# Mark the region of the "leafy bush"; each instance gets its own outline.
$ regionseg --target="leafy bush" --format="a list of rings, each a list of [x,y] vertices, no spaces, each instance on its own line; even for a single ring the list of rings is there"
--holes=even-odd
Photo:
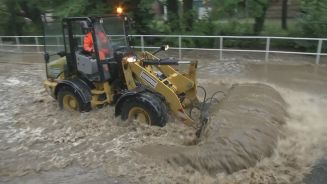
[[[215,24],[216,33],[220,35],[239,35],[237,36],[244,35],[252,35],[252,23],[247,19],[241,20],[233,19],[229,19],[231,20],[216,21]]]
[[[298,23],[299,29],[299,36],[304,37],[313,37],[326,38],[327,36],[327,0],[302,0],[302,13]],[[303,47],[310,51],[316,51],[317,47],[317,42],[301,42],[297,44],[299,47]],[[327,52],[327,48],[326,44],[324,44],[322,50],[323,52]]]
[[[302,35],[308,37],[326,37],[327,35],[327,10],[326,12],[327,6],[327,0],[302,0],[302,12],[301,17],[299,20],[299,27],[300,25]]]

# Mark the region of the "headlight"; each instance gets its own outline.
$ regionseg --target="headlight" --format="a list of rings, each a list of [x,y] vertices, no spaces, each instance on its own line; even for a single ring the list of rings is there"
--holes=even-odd
[[[165,45],[164,47],[164,51],[167,51],[169,49],[169,45]]]
[[[136,57],[134,56],[130,57],[129,58],[128,56],[127,61],[131,63],[132,62],[136,62]]]

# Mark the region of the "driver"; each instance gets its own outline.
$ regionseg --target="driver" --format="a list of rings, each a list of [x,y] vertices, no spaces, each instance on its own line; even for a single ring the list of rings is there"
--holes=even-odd
[[[84,51],[89,53],[92,54],[94,53],[94,44],[92,36],[92,33],[86,21],[82,21],[80,22],[82,29],[82,30],[85,35],[83,41],[83,49]],[[105,60],[107,55],[109,54],[109,50],[108,47],[109,43],[108,39],[103,31],[97,31],[96,34],[98,44],[99,56],[101,61]],[[109,71],[108,65],[103,65],[104,72],[105,71]]]
[[[96,31],[97,43],[98,41],[99,49],[99,54],[100,60],[104,60],[109,53],[109,51],[108,47],[109,43],[108,39],[106,35],[103,31]],[[87,22],[85,21],[81,21],[81,26],[84,31],[85,34],[83,42],[83,47],[84,51],[90,53],[90,54],[94,53],[94,44],[92,36],[92,33],[88,27]]]
[[[99,48],[99,54],[100,60],[104,60],[109,53],[109,50],[107,46],[104,46],[109,44],[109,42],[104,32],[101,31],[96,33],[97,34],[98,42],[101,42],[98,44],[104,45]],[[94,44],[92,36],[92,34],[89,30],[84,37],[84,41],[83,47],[84,51],[88,52],[89,53],[94,53]]]

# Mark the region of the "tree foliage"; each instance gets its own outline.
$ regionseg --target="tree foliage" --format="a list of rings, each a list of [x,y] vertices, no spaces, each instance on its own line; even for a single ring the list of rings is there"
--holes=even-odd
[[[327,0],[302,0],[302,14],[300,20],[300,25],[302,36],[311,37],[326,37],[327,33]]]
[[[103,0],[55,0],[57,1],[49,0],[1,0],[0,7],[0,14],[2,18],[0,21],[1,30],[1,34],[10,35],[37,34],[41,34],[42,30],[42,22],[41,15],[45,12],[51,12],[53,15],[61,17],[76,16],[80,16],[99,15],[115,13],[117,7],[121,5],[128,14],[137,22],[136,29],[138,33],[145,33],[149,28],[149,24],[153,18],[153,12],[151,12],[151,6],[154,0]]]
[[[149,34],[147,33],[154,31],[152,30],[151,29],[151,24],[154,19],[154,13],[152,10],[152,5],[154,2],[154,0],[125,0],[123,4],[124,7],[126,7],[126,11],[129,16],[133,19],[135,23],[134,26],[135,31],[139,34]]]
[[[212,9],[207,19],[201,20],[197,19],[195,8],[195,2],[192,0],[159,0],[159,3],[167,6],[168,12],[168,21],[154,19],[154,13],[152,10],[153,3],[158,0],[62,0],[0,0],[0,35],[26,35],[31,34],[36,35],[42,33],[42,25],[41,14],[44,12],[50,12],[60,17],[98,15],[114,13],[117,6],[122,5],[126,13],[134,19],[136,33],[143,34],[198,34],[202,35],[223,34],[252,34],[257,35],[262,34],[266,17],[266,12],[272,0],[205,0]],[[302,4],[302,13],[299,19],[299,25],[296,36],[317,37],[326,37],[327,33],[327,0],[301,0]],[[284,9],[283,27],[286,28],[287,0],[282,0],[284,5]],[[245,25],[243,20],[249,20]]]
[[[218,19],[226,18],[230,19],[241,18],[245,16],[248,16],[254,19],[253,32],[256,35],[260,34],[260,33],[263,29],[264,23],[266,16],[266,12],[269,6],[271,0],[227,0],[217,1],[211,0],[212,3],[214,11],[212,13],[212,17]]]
[[[193,23],[195,19],[195,13],[193,5],[193,0],[181,0],[183,1],[175,0],[168,0],[164,1],[161,1],[167,5],[168,13],[168,19],[167,24],[169,25],[170,31],[170,32],[183,34],[181,33],[183,33],[192,31],[193,27]]]
[[[106,0],[91,0],[93,1],[85,0],[57,0],[52,2],[51,2],[54,12],[54,14],[61,17],[76,16],[82,16],[95,15],[100,15],[106,13],[112,12],[113,9],[112,4],[108,3],[108,5]]]
[[[282,10],[281,23],[281,27],[285,30],[287,30],[287,26],[288,10],[288,0],[283,0],[282,3]]]
[[[50,0],[1,0],[0,7],[0,13],[1,17],[0,24],[2,28],[2,34],[10,35],[35,34],[40,34],[42,29],[42,22],[41,15],[44,10],[49,8],[52,1]]]
[[[183,0],[183,26],[184,24],[183,30],[188,31],[192,31],[193,27],[193,24],[195,16],[194,15],[195,13],[193,9],[193,0]]]
[[[179,7],[178,0],[166,0],[167,7],[168,11],[168,19],[167,23],[169,24],[170,30],[171,32],[175,32],[179,30],[180,30],[181,26],[180,27],[179,12],[178,5]]]

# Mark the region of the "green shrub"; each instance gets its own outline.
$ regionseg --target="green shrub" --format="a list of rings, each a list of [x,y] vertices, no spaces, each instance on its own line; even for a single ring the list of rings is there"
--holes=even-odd
[[[246,35],[252,35],[252,24],[248,19],[240,20],[234,19],[229,20],[217,21],[215,23],[215,29],[216,34],[223,35],[239,35],[237,36]]]
[[[327,0],[302,0],[302,13],[300,18],[298,22],[299,32],[299,36],[304,37],[311,37],[326,38],[327,36]],[[299,47],[303,47],[310,51],[316,51],[317,49],[317,44],[318,42],[303,41],[297,44]],[[327,52],[327,47],[325,43],[322,48],[322,52]]]

